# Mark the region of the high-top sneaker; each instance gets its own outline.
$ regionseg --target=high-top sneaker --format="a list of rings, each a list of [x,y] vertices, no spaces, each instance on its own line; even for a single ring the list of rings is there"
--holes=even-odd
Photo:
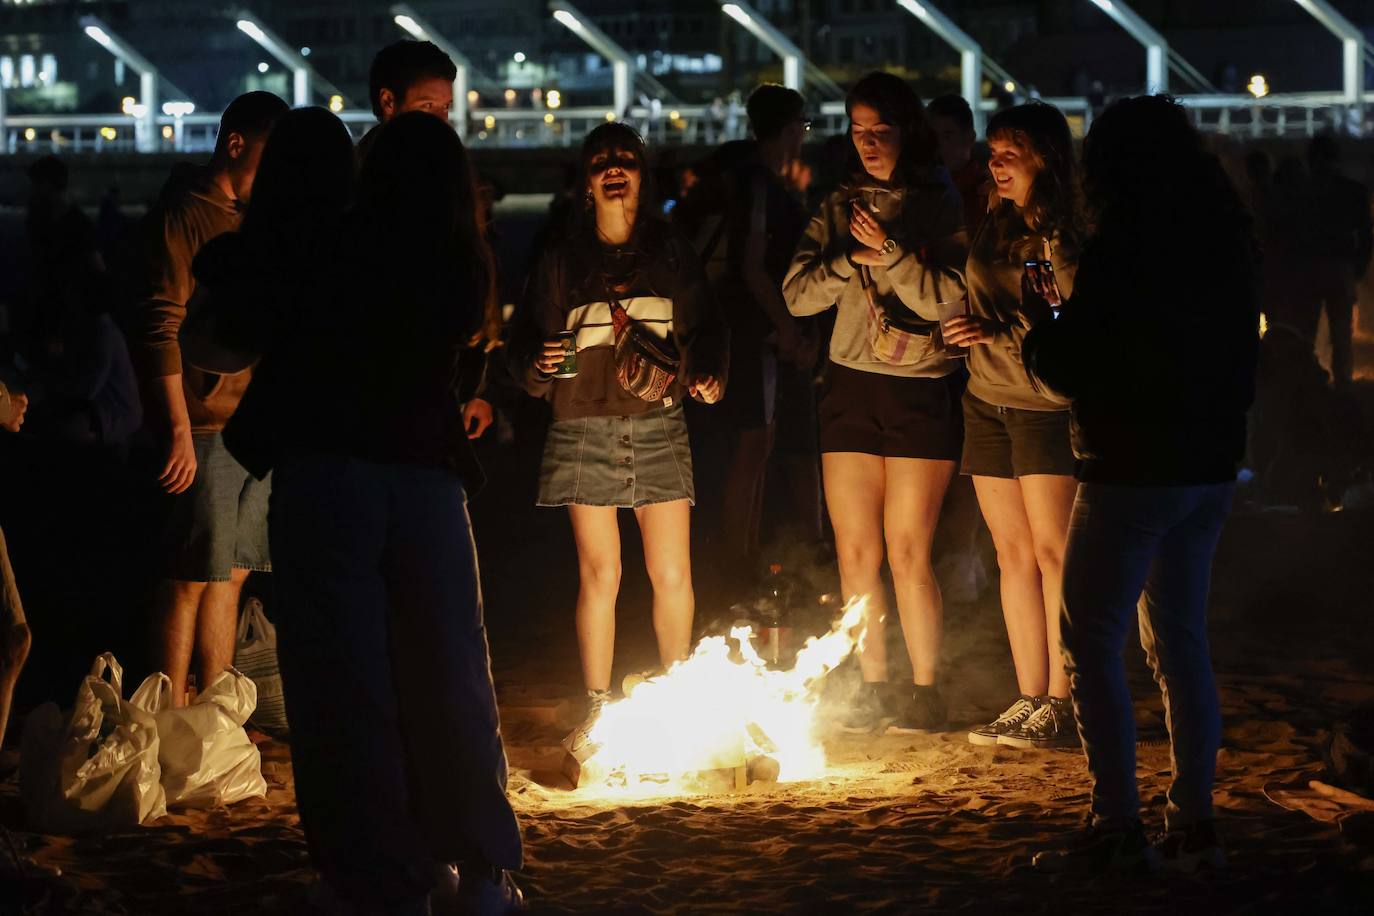
[[[970,744],[985,746],[997,745],[999,737],[1021,726],[1041,705],[1041,699],[1027,695],[1022,695],[993,721],[969,731],[968,740]]]
[[[1020,725],[998,736],[996,743],[1013,747],[1042,749],[1079,747],[1081,744],[1074,717],[1071,702],[1067,699],[1044,697],[1039,707]]]

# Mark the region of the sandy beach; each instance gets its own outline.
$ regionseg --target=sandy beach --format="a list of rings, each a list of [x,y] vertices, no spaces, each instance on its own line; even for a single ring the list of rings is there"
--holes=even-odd
[[[1087,799],[1087,773],[1080,753],[971,747],[962,729],[928,736],[825,736],[829,774],[809,783],[750,785],[744,792],[622,800],[590,786],[573,792],[556,775],[558,739],[575,711],[575,651],[566,605],[571,570],[553,563],[550,575],[535,581],[501,560],[504,537],[525,539],[561,558],[565,524],[551,513],[488,539],[483,548],[494,659],[512,768],[511,794],[525,830],[527,861],[521,878],[535,912],[992,912],[1365,912],[1374,896],[1374,856],[1369,819],[1310,790],[1308,780],[1323,777],[1319,747],[1338,716],[1374,699],[1374,629],[1368,622],[1374,572],[1364,559],[1374,538],[1374,513],[1348,512],[1309,517],[1242,513],[1232,520],[1218,558],[1212,629],[1225,721],[1216,798],[1232,865],[1219,875],[1079,880],[1049,878],[1029,868],[1030,855],[1080,826]],[[174,813],[150,826],[96,839],[45,836],[27,832],[13,773],[0,784],[0,820],[21,852],[62,874],[5,889],[5,913],[304,913],[312,876],[294,807],[288,747],[270,740],[262,745],[269,795],[225,810]],[[954,722],[973,724],[995,715],[1015,691],[995,590],[976,604],[949,607],[944,663]],[[1157,828],[1170,767],[1161,708],[1137,646],[1129,651],[1141,738],[1139,774],[1151,824]],[[617,673],[633,670],[652,656],[645,583],[628,562]],[[839,694],[849,670],[833,673]]]

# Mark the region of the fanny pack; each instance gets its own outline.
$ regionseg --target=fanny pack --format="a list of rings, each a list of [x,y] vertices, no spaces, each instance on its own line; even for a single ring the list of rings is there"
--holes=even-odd
[[[932,331],[938,323],[910,319],[894,314],[877,301],[875,287],[867,267],[860,266],[860,278],[868,308],[868,322],[870,350],[879,361],[894,366],[909,366],[917,364],[928,357],[932,344]]]
[[[633,319],[617,300],[611,298],[610,305],[614,335],[614,357],[617,382],[631,395],[648,402],[657,402],[664,399],[668,390],[677,377],[680,362],[672,345],[659,339]]]

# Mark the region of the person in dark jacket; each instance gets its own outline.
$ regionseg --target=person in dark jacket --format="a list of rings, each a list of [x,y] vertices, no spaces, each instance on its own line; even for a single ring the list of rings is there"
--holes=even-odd
[[[810,395],[810,372],[819,343],[788,311],[780,289],[794,249],[807,225],[808,214],[783,178],[800,156],[808,125],[803,96],[777,84],[764,84],[753,90],[746,106],[756,145],[747,159],[730,169],[720,190],[722,215],[710,238],[698,242],[731,332],[731,390],[723,405],[731,435],[729,468],[723,489],[722,537],[732,559],[738,562],[745,582],[757,571],[766,472],[779,423],[776,415],[780,391],[800,392],[801,404],[790,412],[787,423],[801,426],[799,438],[814,438],[814,400]]]
[[[1035,864],[1050,869],[1091,871],[1137,868],[1160,862],[1184,869],[1224,860],[1212,818],[1212,791],[1221,724],[1206,632],[1206,611],[1213,555],[1229,509],[1246,440],[1246,413],[1254,397],[1258,336],[1257,252],[1248,212],[1215,156],[1206,151],[1184,108],[1165,96],[1118,101],[1094,122],[1084,148],[1085,189],[1097,231],[1081,254],[1073,295],[1059,320],[1041,322],[1031,330],[1022,348],[1027,367],[1041,382],[1071,399],[1073,448],[1081,463],[1065,558],[1061,628],[1074,709],[1092,777],[1091,824],[1067,849],[1040,853]],[[1144,836],[1136,780],[1135,724],[1122,654],[1144,592],[1138,618],[1142,645],[1163,693],[1174,771],[1164,818],[1167,835],[1155,849]]]
[[[252,477],[225,449],[221,433],[251,378],[251,371],[210,374],[182,364],[178,333],[194,291],[193,258],[209,240],[238,227],[243,207],[249,202],[260,157],[272,124],[289,109],[285,102],[268,92],[250,92],[232,101],[222,116],[215,150],[208,165],[177,167],[142,225],[147,266],[146,286],[138,305],[129,347],[156,425],[169,443],[159,483],[175,498],[164,538],[157,666],[171,678],[172,704],[182,705],[194,649],[201,686],[207,686],[232,660],[239,592],[250,570],[270,570],[266,516],[269,485]]]
[[[466,150],[448,123],[423,113],[397,115],[379,133],[361,172],[355,209],[337,221],[323,220],[313,230],[329,243],[263,272],[272,319],[258,372],[224,437],[244,462],[274,475],[270,520],[278,604],[278,645],[302,822],[323,885],[321,907],[331,912],[428,913],[430,893],[456,873],[462,912],[506,912],[521,899],[507,872],[522,865],[519,827],[505,793],[507,767],[490,667],[477,563],[465,496],[481,480],[458,406],[459,361],[495,323],[491,259],[479,227],[474,175]],[[353,159],[346,132],[336,118],[320,111],[324,137],[307,123],[294,140],[312,145],[282,159],[348,177]],[[253,250],[275,223],[257,221],[250,207],[241,243]],[[339,191],[301,216],[342,211]],[[292,284],[278,282],[289,269],[303,274]],[[306,114],[296,111],[283,124],[294,129]],[[277,162],[270,143],[263,169]]]
[[[580,581],[575,615],[589,710],[585,719],[564,741],[566,750],[581,761],[594,752],[589,733],[610,696],[614,646],[615,607],[622,561],[617,509],[633,509],[642,534],[646,566],[654,594],[653,613],[661,663],[665,667],[688,656],[695,607],[690,558],[690,509],[696,498],[683,400],[688,395],[710,405],[723,397],[729,336],[695,252],[680,231],[651,215],[646,154],[642,140],[632,128],[615,122],[598,127],[586,137],[581,152],[583,209],[581,225],[545,254],[518,322],[512,357],[529,394],[550,400],[554,418],[546,439],[538,497],[539,506],[568,506],[578,554]],[[678,363],[665,390],[630,390],[617,338],[637,334]],[[575,377],[556,377],[567,354],[559,334],[572,334],[577,370]]]

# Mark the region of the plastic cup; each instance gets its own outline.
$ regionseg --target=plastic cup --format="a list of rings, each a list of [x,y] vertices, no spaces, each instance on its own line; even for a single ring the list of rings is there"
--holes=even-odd
[[[944,336],[945,328],[950,321],[967,315],[967,300],[963,298],[957,300],[937,303],[937,315],[940,325],[940,344],[943,354],[949,358],[966,358],[969,351],[967,347],[947,342]]]

